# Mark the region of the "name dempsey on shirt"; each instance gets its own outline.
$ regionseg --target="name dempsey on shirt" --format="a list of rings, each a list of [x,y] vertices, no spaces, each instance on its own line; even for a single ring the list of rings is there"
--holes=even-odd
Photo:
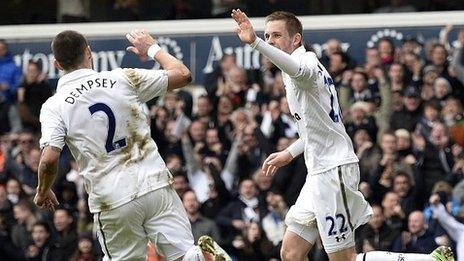
[[[65,101],[70,104],[74,104],[76,99],[79,98],[82,93],[88,91],[93,88],[113,88],[117,81],[115,80],[104,78],[97,78],[92,80],[88,80],[86,86],[85,84],[81,84],[81,86],[76,88],[70,92],[68,96],[65,99]]]

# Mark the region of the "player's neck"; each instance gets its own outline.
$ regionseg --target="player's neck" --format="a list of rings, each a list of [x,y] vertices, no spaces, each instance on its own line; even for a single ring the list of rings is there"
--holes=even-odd
[[[85,69],[93,69],[92,66],[80,65],[81,66],[77,66],[77,67],[67,71],[65,69],[64,74],[66,74],[71,73],[78,70]]]
[[[290,55],[294,53],[297,49],[301,47],[302,45],[301,44],[295,47],[293,47],[293,48],[289,53]]]

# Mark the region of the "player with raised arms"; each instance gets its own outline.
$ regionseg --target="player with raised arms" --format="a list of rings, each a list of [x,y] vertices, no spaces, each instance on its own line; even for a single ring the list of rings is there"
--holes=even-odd
[[[94,222],[97,226],[97,236],[105,256],[103,260],[146,260],[147,244],[149,239],[168,260],[181,260],[198,261],[205,260],[202,250],[210,251],[214,256],[206,255],[208,259],[231,260],[209,237],[201,238],[201,247],[195,246],[189,220],[180,198],[171,186],[172,176],[160,155],[156,144],[150,136],[150,130],[143,108],[144,103],[169,91],[185,86],[191,82],[191,72],[182,62],[160,48],[154,39],[145,30],[134,30],[125,36],[132,45],[127,50],[141,56],[149,56],[161,64],[163,70],[129,69],[116,69],[111,71],[97,72],[92,69],[92,53],[87,41],[83,35],[75,31],[63,31],[53,39],[52,48],[55,59],[55,66],[65,74],[58,81],[57,92],[42,107],[40,115],[42,134],[40,141],[42,152],[38,173],[39,178],[37,191],[34,201],[39,207],[53,209],[59,204],[51,188],[56,175],[61,151],[66,143],[77,162],[84,180],[85,189],[89,195],[88,202],[90,211],[94,214]]]
[[[376,251],[357,255],[355,251],[354,231],[361,225],[366,223],[373,213],[371,207],[358,190],[359,176],[358,159],[354,153],[352,143],[343,125],[336,91],[331,77],[313,52],[307,52],[303,45],[302,24],[294,14],[282,11],[274,12],[266,17],[264,37],[265,41],[257,37],[252,25],[245,13],[237,9],[231,14],[237,25],[236,31],[241,41],[249,45],[273,62],[282,72],[289,108],[297,124],[299,139],[282,151],[271,154],[265,161],[262,168],[265,175],[272,175],[281,167],[289,163],[297,156],[304,152],[304,158],[308,173],[306,181],[295,204],[290,209],[285,218],[287,228],[283,240],[281,256],[284,261],[306,260],[309,252],[319,234],[331,261],[363,260],[368,261],[414,261],[453,260],[452,254],[449,248],[443,247],[437,248],[431,255],[423,254],[407,254]]]

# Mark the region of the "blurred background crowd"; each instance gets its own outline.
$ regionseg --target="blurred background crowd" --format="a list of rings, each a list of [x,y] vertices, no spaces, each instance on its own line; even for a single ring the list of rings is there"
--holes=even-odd
[[[397,44],[389,38],[381,38],[375,47],[366,48],[364,60],[355,60],[342,50],[340,40],[333,38],[328,41],[320,59],[330,73],[337,89],[345,126],[360,160],[361,177],[360,190],[373,206],[374,215],[370,222],[357,231],[357,251],[381,250],[420,253],[429,253],[440,245],[450,246],[455,250],[456,244],[432,216],[428,201],[431,194],[438,193],[447,210],[460,222],[464,222],[464,52],[464,30],[447,25],[436,38],[424,43],[410,36]],[[284,149],[297,138],[296,127],[289,112],[281,72],[265,58],[261,58],[262,67],[257,70],[245,70],[237,66],[234,55],[224,55],[212,73],[206,74],[203,85],[168,93],[162,99],[148,102],[146,110],[152,136],[174,177],[174,187],[181,197],[191,222],[195,239],[204,234],[210,235],[237,260],[278,260],[280,246],[285,228],[284,217],[289,208],[295,201],[305,181],[306,171],[303,157],[299,156],[290,164],[280,169],[274,177],[265,176],[259,171],[263,161],[271,152]],[[93,219],[87,207],[86,195],[78,167],[67,149],[63,150],[58,176],[53,188],[61,204],[54,213],[37,209],[32,202],[37,184],[37,172],[40,155],[38,144],[40,133],[39,115],[41,106],[55,91],[44,76],[41,63],[30,61],[24,74],[14,63],[6,41],[0,41],[0,260],[100,260],[102,254],[93,234]],[[321,244],[319,240],[311,252],[311,260],[327,260]],[[458,48],[449,45],[448,36],[452,30],[458,31]],[[219,1],[212,1],[212,7],[231,2],[250,8],[249,1]],[[149,260],[162,260],[150,246]],[[415,1],[430,6],[440,0]],[[89,1],[57,1],[84,5]],[[172,1],[178,6],[194,1]],[[128,2],[142,4],[143,1],[116,1],[120,4]],[[323,1],[335,5],[340,1]],[[17,0],[10,3],[30,2]],[[269,1],[271,5],[282,1]]]
[[[42,23],[91,22],[114,21],[157,20],[180,19],[192,19],[230,17],[230,11],[234,8],[245,10],[250,17],[263,16],[278,10],[286,10],[299,15],[313,15],[336,14],[407,12],[424,11],[464,10],[464,2],[460,0],[352,0],[348,1],[340,0],[209,0],[94,0],[43,0],[39,1],[29,0],[8,0],[1,3],[5,7],[0,9],[0,24],[21,24]]]

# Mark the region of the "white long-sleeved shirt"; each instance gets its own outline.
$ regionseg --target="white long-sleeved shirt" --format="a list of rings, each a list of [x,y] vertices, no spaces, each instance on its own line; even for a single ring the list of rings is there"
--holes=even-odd
[[[336,91],[332,79],[327,71],[319,61],[313,52],[307,52],[302,45],[289,55],[257,38],[252,45],[281,69],[290,111],[296,122],[300,140],[296,142],[304,141],[304,153],[305,161],[309,174],[317,174],[344,164],[359,162],[355,154],[351,140],[347,134],[343,124]]]
[[[460,223],[453,217],[448,213],[443,204],[436,205],[430,205],[433,212],[433,217],[437,219],[442,227],[443,227],[448,234],[456,243],[457,257],[456,261],[464,261],[464,224]]]

